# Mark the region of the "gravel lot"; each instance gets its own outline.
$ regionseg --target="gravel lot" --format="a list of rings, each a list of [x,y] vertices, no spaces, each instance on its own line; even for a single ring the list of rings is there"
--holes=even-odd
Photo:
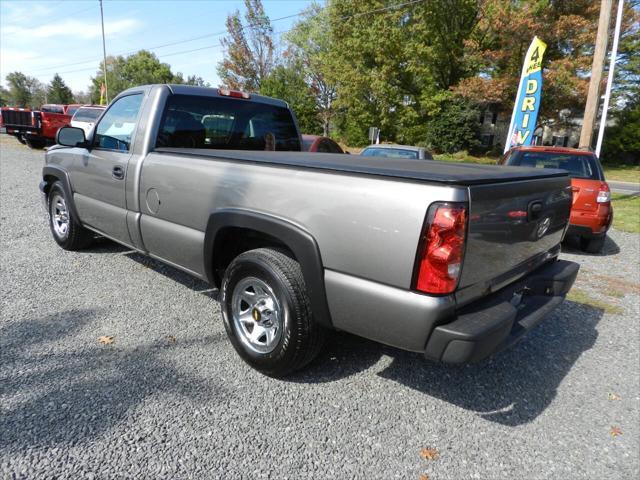
[[[577,288],[620,308],[616,315],[588,305],[568,301],[518,346],[478,365],[456,368],[430,363],[418,356],[343,334],[335,334],[317,361],[299,375],[282,382],[265,377],[243,365],[226,339],[214,293],[205,284],[105,240],[81,254],[62,251],[51,239],[37,189],[43,153],[31,151],[3,135],[0,153],[1,248],[0,299],[0,471],[3,478],[307,478],[416,479],[426,474],[431,480],[473,478],[638,478],[640,442],[639,236],[613,231],[604,256],[587,256],[571,249],[565,256],[583,263]],[[440,457],[431,461],[420,457],[421,448],[437,448]],[[101,345],[96,340],[105,334],[116,337],[112,345]],[[612,427],[618,427],[623,435],[611,436]]]

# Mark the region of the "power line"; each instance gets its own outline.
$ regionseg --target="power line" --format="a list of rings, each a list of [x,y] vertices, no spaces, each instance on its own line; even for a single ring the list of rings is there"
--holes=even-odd
[[[426,1],[424,0],[413,0],[405,3],[389,6],[364,12],[360,12],[344,16],[339,18],[341,22],[349,19],[374,13],[378,13],[386,11],[394,10],[419,3]],[[221,42],[214,45],[207,46],[165,54],[158,55],[158,60],[166,57],[184,54],[221,47]],[[185,43],[194,39],[190,39],[163,45],[164,46],[142,48],[137,50],[113,54],[116,55],[123,55],[131,53],[135,53],[141,50],[149,50]],[[56,72],[61,75],[64,74],[91,71],[96,71],[94,67],[85,68],[66,71]],[[299,13],[275,19],[270,22],[278,21],[299,16],[306,12],[299,12]],[[275,35],[280,35],[292,31],[295,27],[272,33]],[[226,30],[220,33],[211,34],[201,37],[212,36],[218,36],[227,33]],[[64,66],[73,66],[89,62],[80,62],[82,63],[68,64]],[[254,28],[256,25],[248,25],[242,28]],[[89,61],[95,63],[95,59]],[[44,76],[41,73],[40,77]]]
[[[220,36],[226,34],[227,30],[225,30],[213,33],[192,37],[178,41],[155,46],[138,48],[139,49],[117,52],[111,55],[127,55],[135,53],[141,50],[154,50],[199,40],[206,38]],[[84,61],[80,61],[73,63],[59,65],[51,67],[46,67],[35,72],[36,75],[52,72],[58,69],[71,66],[82,65],[88,63],[95,63],[96,59],[93,57]],[[299,13],[277,18],[269,21],[272,23],[300,16],[306,12],[299,12]],[[250,25],[242,26],[242,30],[249,28],[254,28],[258,25]]]

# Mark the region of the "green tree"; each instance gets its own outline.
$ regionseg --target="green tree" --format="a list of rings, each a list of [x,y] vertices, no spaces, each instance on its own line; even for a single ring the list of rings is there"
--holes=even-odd
[[[21,72],[13,72],[6,75],[6,80],[9,86],[9,97],[13,106],[22,107],[26,107],[30,105],[33,97],[32,87],[33,83],[30,78]]]
[[[640,100],[637,96],[635,101],[627,103],[626,107],[614,116],[616,122],[614,126],[606,128],[601,158],[603,162],[609,164],[632,163],[636,165],[640,164]]]
[[[50,103],[64,104],[68,104],[73,103],[74,99],[73,94],[69,87],[65,83],[61,77],[56,73],[53,78],[47,90],[47,101]]]
[[[9,105],[10,101],[10,93],[7,89],[0,85],[0,106],[5,106]]]
[[[480,145],[478,138],[479,128],[479,109],[472,103],[459,96],[445,91],[438,95],[432,108],[431,114],[425,125],[425,144],[435,152],[452,153],[463,150],[472,150]]]
[[[127,57],[119,56],[115,57],[111,56],[107,57],[107,76],[109,100],[113,98],[122,91],[135,86],[158,83],[186,83],[181,74],[174,74],[168,64],[160,62],[156,55],[146,50],[141,50]],[[100,87],[104,81],[104,62],[101,62],[99,69],[92,79],[91,92],[91,102],[98,103],[100,99]],[[189,77],[190,81],[198,82],[199,77]]]
[[[269,18],[265,13],[261,0],[244,0],[246,11],[244,15],[246,25],[242,24],[240,12],[236,11],[227,17],[226,24],[228,36],[220,41],[225,51],[225,58],[217,65],[217,70],[223,85],[233,89],[240,89],[248,91],[259,91],[263,80],[268,76],[275,65],[274,58],[274,51],[273,30]]]
[[[328,136],[331,128],[331,122],[335,114],[334,102],[336,97],[336,84],[330,80],[328,73],[331,67],[330,56],[332,41],[329,31],[329,21],[328,10],[314,2],[311,6],[304,11],[301,19],[285,37],[287,44],[286,55],[299,65],[306,82],[310,87],[314,97],[316,106],[316,113],[322,124],[322,131],[324,136]]]
[[[476,24],[478,16],[478,2],[474,0],[427,0],[418,3],[393,5],[381,0],[333,0],[327,6],[331,34],[330,79],[337,87],[336,106],[342,117],[338,122],[343,138],[350,144],[364,144],[367,140],[366,132],[369,126],[379,126],[382,139],[412,143],[424,141],[424,123],[427,118],[427,101],[439,91],[448,89],[469,73],[463,56],[465,41]]]
[[[295,63],[287,66],[281,65],[277,66],[262,82],[260,93],[269,96],[281,99],[287,101],[295,114],[302,132],[310,134],[318,134],[322,133],[322,127],[316,109],[316,104],[313,92],[310,87],[306,82],[300,66]]]

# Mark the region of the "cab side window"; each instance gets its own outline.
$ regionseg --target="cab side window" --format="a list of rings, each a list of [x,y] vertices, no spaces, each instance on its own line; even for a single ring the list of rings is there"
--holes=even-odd
[[[137,117],[142,103],[143,94],[134,94],[120,98],[110,106],[101,119],[96,128],[93,143],[95,147],[100,148],[125,152],[129,151],[133,134],[135,130]]]

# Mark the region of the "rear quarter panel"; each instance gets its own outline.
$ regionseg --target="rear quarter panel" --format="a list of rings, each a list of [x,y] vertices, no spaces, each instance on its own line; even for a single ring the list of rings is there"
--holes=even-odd
[[[195,272],[203,273],[203,239],[208,217],[217,209],[240,208],[275,216],[294,223],[310,233],[317,241],[325,268],[405,289],[410,288],[417,246],[426,211],[433,201],[466,201],[466,190],[445,186],[359,175],[340,174],[308,169],[296,169],[211,158],[153,152],[143,162],[140,184],[141,231],[145,245],[151,253]],[[264,156],[279,154],[276,152],[265,152]],[[182,246],[176,250],[176,242]]]

